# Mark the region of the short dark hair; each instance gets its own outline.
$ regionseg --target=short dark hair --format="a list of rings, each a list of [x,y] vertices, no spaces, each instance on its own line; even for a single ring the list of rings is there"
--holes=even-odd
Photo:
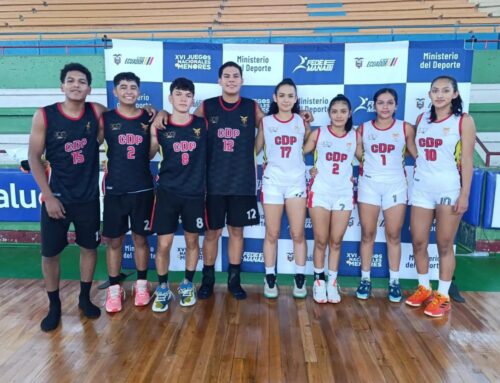
[[[90,71],[84,65],[77,63],[67,63],[63,68],[60,73],[60,78],[61,84],[65,82],[65,80],[66,76],[69,71],[78,71],[84,74],[86,77],[88,85],[90,86],[92,81],[92,76]]]
[[[240,74],[240,76],[243,76],[242,71],[243,73],[242,67],[238,64],[236,62],[230,61],[228,61],[219,67],[218,76],[220,79],[222,76],[223,72],[225,68],[229,67],[233,67],[237,68]]]
[[[118,86],[121,81],[132,81],[136,82],[137,86],[140,87],[140,78],[132,72],[121,72],[114,76],[113,83],[115,87]]]
[[[190,91],[194,96],[195,92],[195,87],[193,82],[189,79],[182,77],[178,77],[180,78],[177,78],[171,83],[170,88],[170,94],[172,94],[175,89],[180,90],[186,91]]]
[[[349,112],[353,111],[352,110],[352,107],[350,101],[346,96],[342,94],[339,94],[333,98],[330,102],[328,109],[328,113],[330,113],[330,111],[333,105],[338,102],[341,102],[346,104],[348,108]],[[348,132],[352,129],[353,125],[353,123],[352,114],[351,114],[346,123],[345,128],[346,132]]]

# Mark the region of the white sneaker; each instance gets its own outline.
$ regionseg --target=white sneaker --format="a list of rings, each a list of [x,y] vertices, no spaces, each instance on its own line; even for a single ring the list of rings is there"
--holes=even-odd
[[[296,274],[294,278],[293,296],[296,298],[304,298],[308,295],[307,294],[306,282],[304,274]]]
[[[269,282],[267,275],[264,279],[264,296],[267,298],[274,299],[278,297],[278,289],[276,281],[276,278],[273,274],[274,278],[274,281],[272,277],[271,277]]]
[[[313,288],[313,298],[315,302],[320,303],[327,303],[327,295],[326,282],[323,280],[318,279],[314,281]]]
[[[328,302],[331,303],[341,303],[340,287],[337,282],[337,278],[332,281],[329,280],[327,286],[327,290]]]

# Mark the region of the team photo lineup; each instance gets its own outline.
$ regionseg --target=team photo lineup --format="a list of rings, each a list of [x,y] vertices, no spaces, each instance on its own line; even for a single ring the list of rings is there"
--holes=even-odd
[[[358,243],[362,270],[355,296],[366,301],[372,294],[371,271],[379,214],[383,214],[389,277],[386,295],[389,302],[424,308],[426,316],[443,317],[451,308],[449,291],[455,268],[454,239],[463,213],[467,211],[473,168],[475,126],[462,101],[460,79],[444,70],[425,84],[430,106],[410,122],[395,115],[405,106],[399,87],[383,86],[373,89],[370,100],[375,118],[353,123],[356,99],[332,85],[324,112],[301,106],[301,80],[283,76],[266,85],[271,101],[268,108],[244,93],[247,70],[256,68],[227,59],[217,69],[218,96],[201,99],[197,92],[199,78],[175,77],[162,87],[164,103],[141,104],[142,86],[151,87],[134,71],[121,71],[113,76],[111,90],[117,106],[111,110],[99,103],[86,101],[91,92],[92,74],[81,63],[68,63],[59,74],[64,101],[40,109],[34,114],[29,144],[29,165],[42,194],[41,225],[42,269],[49,301],[48,313],[40,325],[43,332],[57,329],[61,319],[61,302],[59,298],[60,256],[67,243],[68,228],[73,224],[80,253],[81,284],[78,306],[87,318],[98,318],[102,310],[89,299],[101,236],[100,187],[104,195],[102,236],[106,237],[106,258],[109,281],[104,309],[109,313],[121,312],[126,295],[120,276],[126,234],[130,231],[134,247],[134,260],[137,276],[131,292],[135,306],[151,306],[153,312],[165,312],[178,296],[180,306],[189,306],[214,294],[216,263],[221,245],[227,253],[227,291],[238,301],[248,297],[240,278],[246,227],[259,224],[263,212],[265,227],[262,249],[264,266],[262,293],[267,299],[277,299],[282,216],[286,214],[293,253],[293,298],[306,299],[309,291],[317,304],[340,303],[343,298],[338,280],[341,249],[353,210],[357,209],[362,232]],[[415,291],[405,297],[400,286],[401,236],[408,205],[412,205],[409,224],[418,282]],[[169,286],[170,255],[180,220],[186,249],[183,280],[175,291]],[[438,290],[431,290],[428,247],[433,220],[440,268]],[[307,245],[305,226],[307,213],[311,219],[313,236],[313,276],[306,271]],[[149,234],[157,237],[155,260],[157,288],[148,283],[150,252]],[[105,147],[106,160],[104,180],[100,182],[99,146]],[[198,288],[193,283],[200,253],[203,259],[202,278]],[[151,174],[150,160],[160,157],[157,177]],[[307,56],[303,56],[293,70],[308,69]],[[416,161],[412,174],[407,174],[406,157]],[[257,157],[262,158],[260,183],[257,178]],[[305,155],[311,153],[314,159],[312,166],[306,166]],[[356,185],[352,166],[358,160],[359,166]],[[333,64],[324,61],[315,65],[321,69]],[[409,191],[407,178],[414,183]],[[227,230],[227,241],[221,238]]]

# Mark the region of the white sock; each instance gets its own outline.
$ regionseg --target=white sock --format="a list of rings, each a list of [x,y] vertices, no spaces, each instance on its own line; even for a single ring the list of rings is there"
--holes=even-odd
[[[328,270],[329,281],[333,281],[337,279],[338,273],[338,271]]]
[[[452,281],[444,281],[440,279],[439,281],[438,288],[438,292],[443,295],[447,297],[449,293],[449,289]]]
[[[418,276],[418,284],[423,286],[427,289],[431,289],[430,282],[430,278],[428,273],[424,274],[417,274]]]
[[[390,279],[389,284],[396,283],[399,281],[399,271],[394,271],[389,269],[390,277]]]
[[[361,279],[365,279],[369,281],[371,280],[370,275],[370,269],[369,271],[365,271],[361,270]]]
[[[268,267],[266,265],[265,270],[266,275],[269,274],[275,274],[275,264],[274,266]]]
[[[305,265],[301,265],[295,264],[295,273],[298,274],[305,274],[306,267]]]
[[[314,267],[314,273],[319,274],[323,273],[324,271],[324,269]]]

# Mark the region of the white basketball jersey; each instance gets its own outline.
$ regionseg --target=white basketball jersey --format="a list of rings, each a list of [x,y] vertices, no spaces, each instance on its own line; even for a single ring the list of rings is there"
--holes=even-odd
[[[353,186],[352,179],[352,162],[356,148],[356,131],[353,129],[341,136],[337,136],[327,127],[320,127],[318,133],[314,155],[315,159],[315,166],[318,171],[317,175],[311,181],[310,190],[316,193],[326,194],[337,193],[352,193]]]
[[[297,114],[293,114],[290,120],[286,121],[280,121],[273,115],[264,117],[262,121],[263,126],[265,143],[264,154],[264,160],[266,164],[263,175],[263,183],[282,186],[297,185],[305,182],[305,165],[302,148],[304,143],[305,127],[302,118]]]
[[[405,123],[400,120],[394,120],[393,124],[387,129],[383,130],[377,128],[374,121],[369,121],[359,126],[362,137],[363,145],[363,156],[360,168],[360,174],[378,181],[394,183],[401,181],[405,183],[404,161],[406,146]]]
[[[442,120],[431,123],[429,122],[430,112],[427,112],[419,116],[417,123],[416,136],[417,156],[414,174],[414,188],[418,190],[429,192],[439,192],[455,190],[459,189],[461,185],[460,172],[461,146],[461,126],[463,115],[452,115]]]

